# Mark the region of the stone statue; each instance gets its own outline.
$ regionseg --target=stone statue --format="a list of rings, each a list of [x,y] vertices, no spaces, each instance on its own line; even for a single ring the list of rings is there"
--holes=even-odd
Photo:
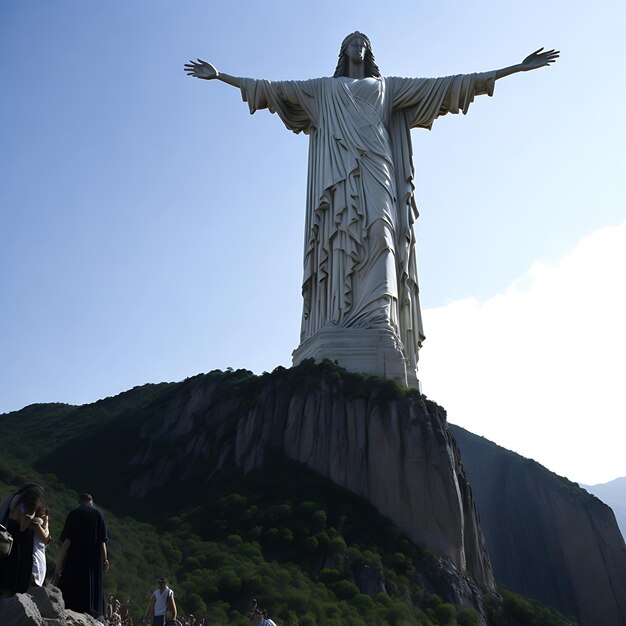
[[[420,309],[413,225],[418,215],[414,194],[410,128],[430,128],[437,117],[450,113],[466,112],[476,95],[492,95],[496,79],[549,65],[557,59],[559,51],[538,49],[516,65],[489,72],[429,79],[419,78],[382,77],[374,59],[369,39],[358,31],[347,36],[342,43],[334,76],[302,81],[270,81],[236,77],[220,72],[201,58],[184,65],[188,75],[207,80],[216,79],[239,88],[252,113],[265,108],[278,115],[289,130],[310,135],[304,255],[303,308],[300,346],[294,351],[294,365],[306,358],[329,358],[349,370],[399,379],[410,386],[417,385],[418,351],[424,339]]]

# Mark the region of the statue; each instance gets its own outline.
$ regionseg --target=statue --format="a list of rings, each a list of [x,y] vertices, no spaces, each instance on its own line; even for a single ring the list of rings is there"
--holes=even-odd
[[[413,225],[418,215],[414,194],[410,128],[430,128],[436,118],[449,113],[466,113],[475,96],[493,93],[495,81],[508,75],[540,68],[555,62],[560,52],[537,50],[516,65],[489,72],[429,79],[419,78],[382,77],[374,59],[369,39],[358,31],[347,36],[342,43],[334,76],[300,81],[270,81],[235,77],[221,72],[201,58],[184,65],[188,75],[207,80],[217,79],[240,89],[251,113],[266,108],[278,115],[289,130],[310,135],[304,255],[303,308],[300,345],[293,353],[294,365],[306,358],[329,358],[347,369],[398,379],[411,386],[418,385],[417,374],[418,351],[424,339],[420,309]]]

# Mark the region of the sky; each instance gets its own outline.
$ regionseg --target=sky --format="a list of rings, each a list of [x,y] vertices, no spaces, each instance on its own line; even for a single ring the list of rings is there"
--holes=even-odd
[[[199,56],[232,75],[272,79],[303,79],[333,74],[342,37],[356,29],[368,34],[383,75],[438,76],[489,70],[515,64],[540,46],[560,49],[561,57],[554,66],[498,80],[493,98],[477,97],[467,116],[444,116],[430,130],[413,131],[416,197],[420,210],[416,238],[426,342],[421,352],[419,375],[425,395],[447,408],[448,420],[521,454],[574,481],[593,485],[626,475],[624,374],[626,301],[623,274],[626,263],[626,133],[623,114],[626,5],[620,0],[591,5],[580,0],[524,3],[399,0],[353,3],[280,1],[223,3],[153,0],[93,2],[3,0],[0,9],[0,414],[41,402],[88,403],[148,382],[175,381],[215,369],[246,368],[258,373],[289,365],[299,337],[308,138],[288,132],[277,117],[261,110],[251,117],[237,90],[223,83],[192,80],[181,67]]]

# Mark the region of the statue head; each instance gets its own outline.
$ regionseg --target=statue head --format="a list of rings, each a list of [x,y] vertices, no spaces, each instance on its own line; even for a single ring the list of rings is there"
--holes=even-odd
[[[333,77],[348,76],[348,67],[349,63],[348,50],[349,45],[355,40],[359,40],[363,42],[365,49],[365,53],[363,61],[365,73],[365,77],[373,77],[378,78],[382,75],[375,61],[371,46],[371,42],[367,36],[359,31],[356,31],[346,36],[341,45],[338,63]]]

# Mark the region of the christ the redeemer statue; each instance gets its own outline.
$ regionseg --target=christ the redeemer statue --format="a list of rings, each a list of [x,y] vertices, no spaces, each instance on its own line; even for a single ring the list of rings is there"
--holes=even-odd
[[[347,36],[341,46],[335,76],[301,81],[270,81],[235,77],[218,71],[213,65],[199,59],[184,66],[189,75],[208,80],[217,79],[239,88],[252,113],[265,108],[279,115],[286,127],[296,133],[303,132],[310,136],[304,255],[303,309],[300,345],[293,353],[294,365],[309,357],[319,361],[327,357],[348,370],[399,379],[410,386],[417,385],[418,352],[424,338],[421,318],[413,226],[418,215],[414,194],[410,128],[430,128],[437,117],[450,113],[466,112],[476,95],[492,95],[496,80],[515,73],[536,69],[553,63],[559,54],[556,50],[534,52],[517,65],[489,72],[437,78],[382,77],[376,64],[368,37],[358,31]]]

